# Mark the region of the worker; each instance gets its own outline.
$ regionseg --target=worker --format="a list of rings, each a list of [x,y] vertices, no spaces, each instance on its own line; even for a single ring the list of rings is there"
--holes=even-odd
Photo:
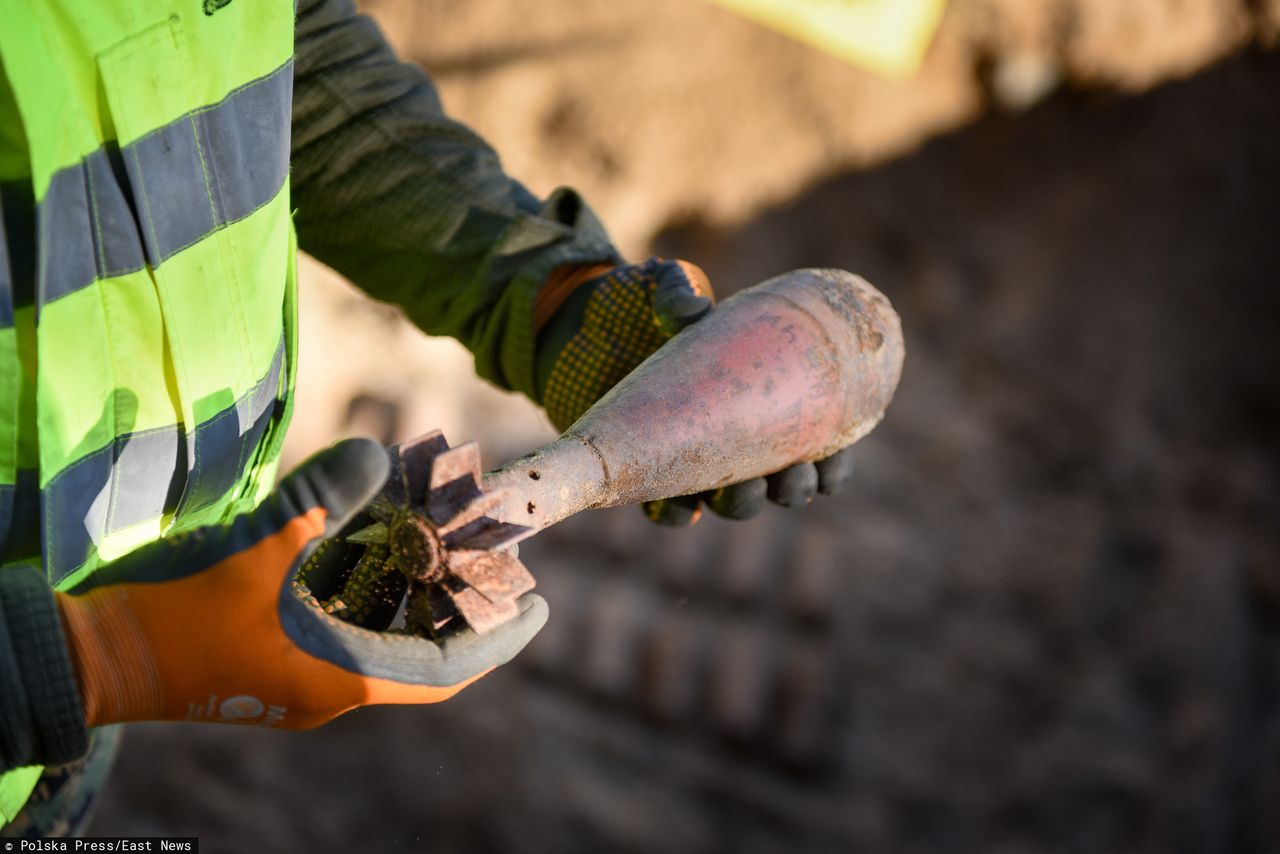
[[[470,349],[480,376],[544,404],[555,426],[563,428],[664,341],[712,308],[707,277],[685,261],[623,262],[590,208],[569,188],[540,200],[505,174],[495,153],[471,131],[446,117],[432,83],[415,67],[398,62],[374,24],[344,0],[163,0],[0,0],[0,409],[0,819],[9,834],[46,835],[80,831],[115,750],[117,723],[144,720],[199,721],[306,729],[363,704],[440,702],[515,655],[548,618],[544,601],[526,594],[516,619],[482,636],[466,631],[442,642],[360,629],[326,615],[288,582],[311,547],[346,523],[381,488],[389,466],[384,450],[371,440],[348,440],[320,452],[273,486],[297,364],[295,253],[299,246],[380,300],[396,303],[427,334],[452,335]],[[845,453],[708,495],[653,503],[646,510],[656,522],[687,523],[703,501],[725,516],[749,517],[769,498],[792,506],[839,487],[851,465]]]

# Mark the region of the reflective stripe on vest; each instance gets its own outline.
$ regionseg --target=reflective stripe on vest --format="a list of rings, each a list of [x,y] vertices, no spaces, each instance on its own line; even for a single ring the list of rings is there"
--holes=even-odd
[[[0,123],[22,132],[0,131],[0,195],[4,196],[0,290],[0,539],[7,558],[40,557],[52,584],[71,585],[102,563],[167,533],[222,521],[254,504],[270,486],[287,418],[294,359],[294,240],[289,209],[288,172],[294,9],[290,0],[242,0],[206,10],[201,0],[36,0],[0,0],[0,56],[11,97],[8,111],[0,98]]]

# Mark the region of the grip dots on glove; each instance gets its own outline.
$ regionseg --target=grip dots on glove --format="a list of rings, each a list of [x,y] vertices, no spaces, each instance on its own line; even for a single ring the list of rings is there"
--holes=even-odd
[[[670,337],[660,327],[653,308],[653,297],[658,282],[641,267],[621,267],[611,272],[596,286],[587,303],[582,325],[558,356],[547,382],[543,404],[553,424],[559,429],[565,429],[602,396]]]

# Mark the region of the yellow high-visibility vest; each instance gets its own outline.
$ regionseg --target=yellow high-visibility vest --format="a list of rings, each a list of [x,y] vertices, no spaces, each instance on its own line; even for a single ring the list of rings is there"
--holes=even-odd
[[[0,216],[0,541],[5,562],[40,562],[53,586],[70,586],[102,564],[163,535],[223,521],[257,503],[269,488],[288,419],[296,349],[295,245],[288,180],[293,69],[294,5],[286,0],[0,0]],[[35,784],[32,771],[21,769],[0,779],[0,823],[11,818]]]

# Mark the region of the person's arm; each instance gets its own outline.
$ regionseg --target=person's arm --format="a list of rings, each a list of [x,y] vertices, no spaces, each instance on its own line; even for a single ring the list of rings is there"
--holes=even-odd
[[[292,187],[300,246],[378,299],[399,304],[422,331],[456,337],[475,354],[477,373],[501,386],[520,391],[545,407],[554,425],[561,430],[673,334],[709,311],[712,292],[704,274],[691,264],[657,259],[625,265],[592,212],[572,190],[560,189],[542,203],[503,170],[495,152],[472,131],[445,116],[433,85],[418,67],[399,62],[372,20],[356,13],[352,0],[302,0],[296,34]],[[852,471],[847,452],[817,467],[805,462],[771,476],[717,490],[717,494],[650,503],[646,511],[654,520],[679,525],[696,517],[699,501],[732,518],[749,518],[769,499],[789,507],[807,504],[814,494],[836,492]]]
[[[88,747],[87,730],[74,671],[60,623],[54,595],[41,572],[35,567],[19,566],[0,570],[0,773],[28,765],[60,765],[82,756]]]
[[[352,0],[302,0],[297,23],[292,155],[292,195],[300,247],[378,299],[402,306],[411,320],[426,333],[454,336],[475,355],[478,374],[500,385],[535,397],[533,298],[552,270],[565,265],[621,261],[599,221],[573,190],[561,189],[542,202],[503,171],[498,156],[478,135],[445,115],[433,84],[419,68],[399,61],[372,20],[356,13]]]

